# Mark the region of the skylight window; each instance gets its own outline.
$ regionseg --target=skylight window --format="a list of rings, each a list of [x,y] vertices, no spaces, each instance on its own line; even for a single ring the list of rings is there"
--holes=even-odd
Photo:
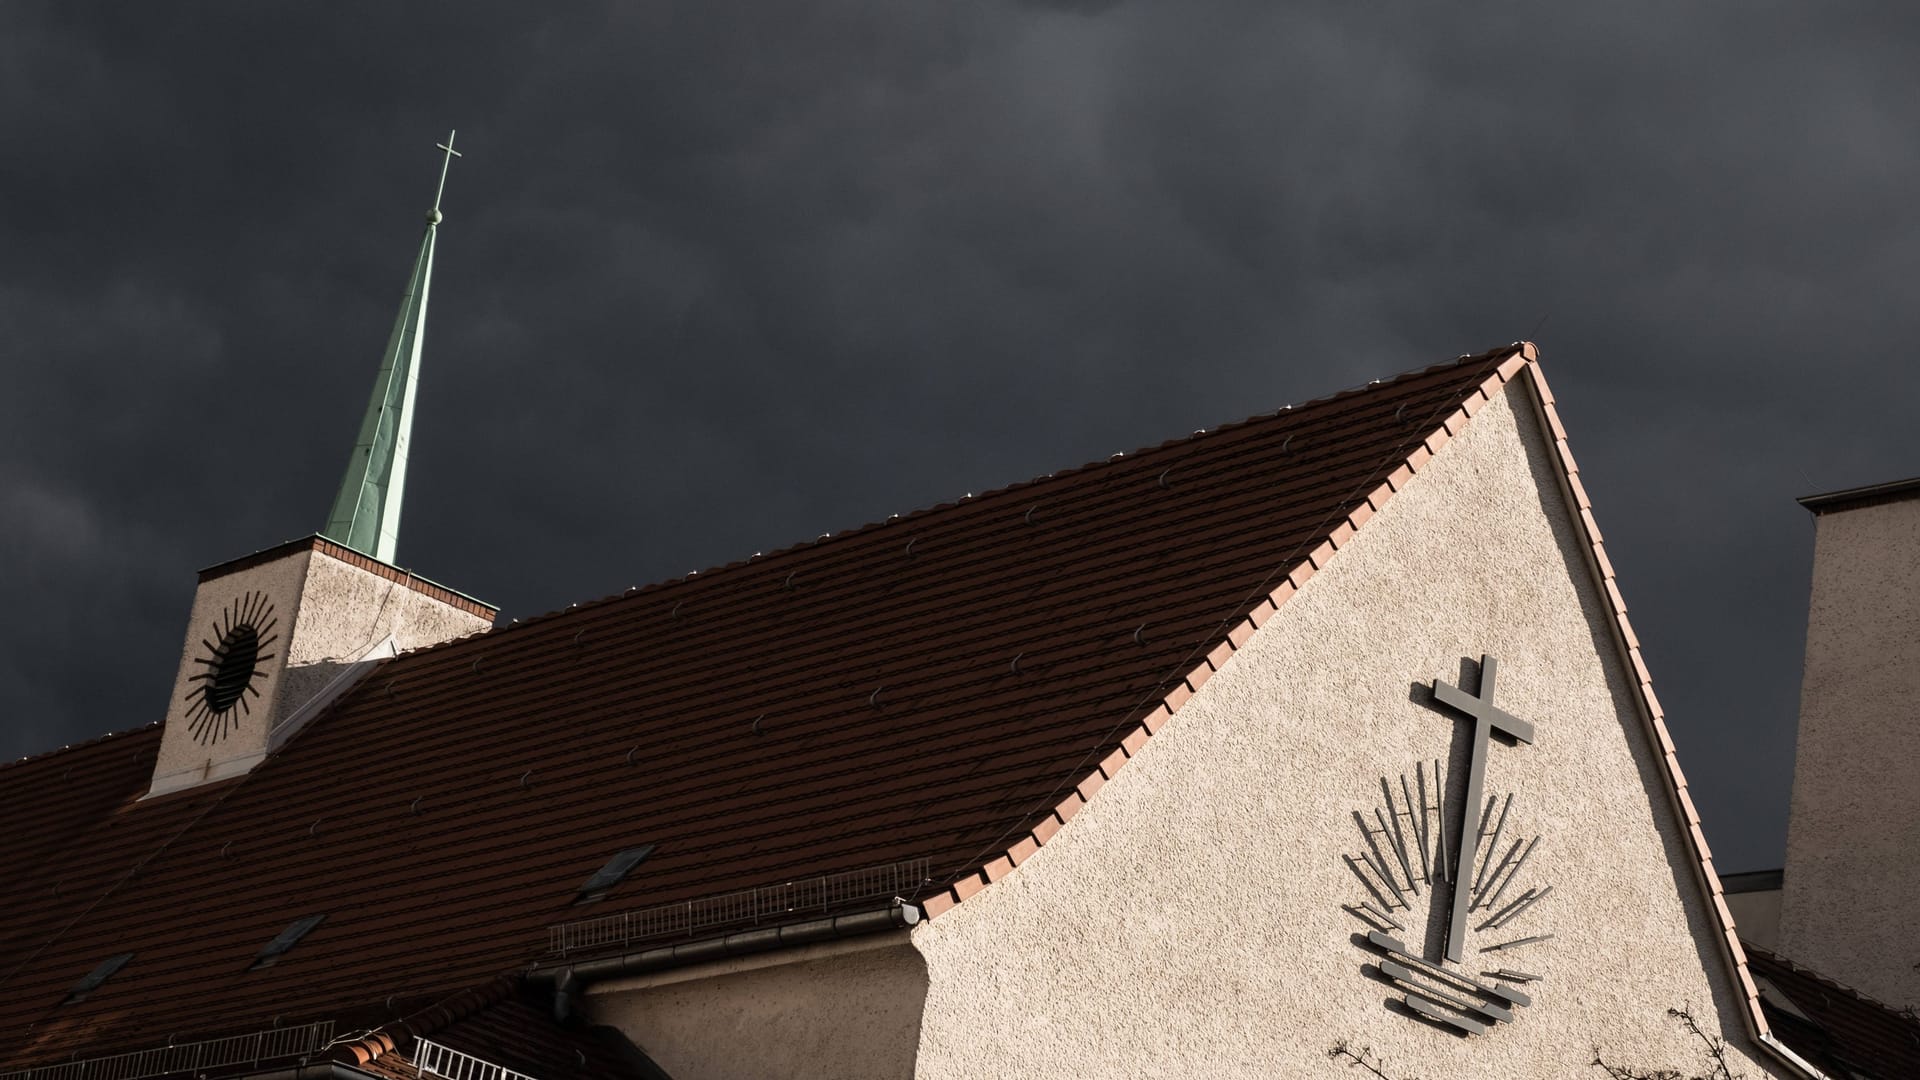
[[[72,1004],[83,1000],[132,959],[133,953],[122,953],[110,957],[100,963],[87,975],[75,985],[64,1000],[63,1004]]]
[[[286,928],[262,949],[248,969],[252,971],[263,969],[271,966],[309,932],[326,919],[325,913],[298,919]]]
[[[654,850],[654,845],[647,844],[618,852],[583,885],[576,900],[576,904],[585,904],[601,900]]]

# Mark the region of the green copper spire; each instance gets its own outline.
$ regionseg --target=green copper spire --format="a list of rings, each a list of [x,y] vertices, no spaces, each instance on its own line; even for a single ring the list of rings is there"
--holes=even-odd
[[[453,148],[454,136],[451,132],[446,143],[436,145],[444,154],[442,171],[426,229],[347,469],[323,535],[382,562],[394,563],[427,310],[427,305],[437,227],[441,221],[440,202],[451,157],[460,156]]]

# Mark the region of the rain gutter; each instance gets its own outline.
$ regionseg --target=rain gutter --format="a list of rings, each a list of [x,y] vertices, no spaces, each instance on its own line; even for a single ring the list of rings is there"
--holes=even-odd
[[[375,1080],[372,1074],[335,1062],[325,1062],[255,1073],[244,1074],[243,1080]]]
[[[923,917],[917,905],[894,899],[886,907],[781,926],[743,931],[721,936],[531,971],[528,978],[551,983],[554,990],[553,1015],[562,1023],[572,1016],[579,996],[589,983],[712,961],[913,927]]]

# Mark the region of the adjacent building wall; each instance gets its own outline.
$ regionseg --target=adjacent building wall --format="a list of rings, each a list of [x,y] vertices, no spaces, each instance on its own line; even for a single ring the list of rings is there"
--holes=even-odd
[[[1920,781],[1915,775],[1920,761],[1920,490],[1889,500],[1816,510],[1814,563],[1778,950],[1787,957],[1898,1008],[1920,1004],[1920,939],[1911,931],[1920,919]]]
[[[1673,810],[1522,383],[1479,415],[1235,656],[1058,835],[1010,876],[912,932],[930,978],[915,1075],[938,1078],[1028,1076],[1321,1077],[1350,1074],[1327,1054],[1337,1044],[1373,1048],[1391,1076],[1538,1078],[1592,1076],[1594,1048],[1621,1065],[1705,1072],[1698,1043],[1666,1011],[1690,1008],[1706,1031],[1735,1043],[1734,1072],[1773,1075],[1739,1048],[1750,1046]],[[1542,836],[1524,884],[1555,887],[1518,925],[1468,939],[1473,969],[1512,967],[1545,976],[1514,1024],[1467,1039],[1402,1014],[1391,989],[1367,974],[1377,957],[1354,939],[1366,926],[1343,908],[1368,896],[1341,856],[1362,850],[1353,816],[1380,803],[1380,782],[1437,757],[1448,761],[1454,799],[1465,781],[1465,723],[1419,703],[1434,677],[1473,689],[1472,663],[1485,651],[1501,660],[1496,701],[1538,728],[1534,745],[1490,748],[1488,791],[1516,793],[1511,827]],[[1499,940],[1551,933],[1552,939],[1492,956],[1477,950]],[[1410,917],[1409,944],[1430,936]]]
[[[1725,902],[1736,922],[1741,939],[1773,952],[1779,952],[1779,931],[1782,896],[1782,871],[1774,870],[1722,875]]]
[[[780,1080],[805,1077],[838,1080],[898,1080],[913,1074],[927,984],[927,970],[919,953],[899,933],[594,985],[589,990],[589,1007],[595,1022],[617,1027],[675,1080]]]

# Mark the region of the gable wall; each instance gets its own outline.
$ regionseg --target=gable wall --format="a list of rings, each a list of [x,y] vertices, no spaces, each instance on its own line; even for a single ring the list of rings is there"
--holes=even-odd
[[[1596,1043],[1610,1060],[1642,1067],[1698,1068],[1698,1048],[1665,1010],[1689,1005],[1707,1028],[1746,1046],[1737,1004],[1670,805],[1522,382],[1516,382],[1476,418],[1319,573],[1049,843],[1010,876],[913,932],[930,974],[917,1074],[949,1078],[1024,1075],[1327,1076],[1339,1069],[1326,1055],[1337,1041],[1374,1047],[1394,1077],[1545,1077],[1590,1075]],[[1468,938],[1471,968],[1513,967],[1546,976],[1516,1024],[1467,1040],[1394,1012],[1385,1002],[1400,995],[1362,973],[1375,957],[1351,939],[1366,928],[1340,906],[1367,898],[1341,857],[1363,846],[1351,814],[1377,806],[1380,777],[1410,774],[1415,760],[1447,759],[1452,799],[1465,783],[1465,724],[1416,703],[1415,683],[1463,681],[1463,659],[1500,658],[1499,704],[1537,726],[1534,746],[1491,748],[1488,791],[1517,791],[1511,824],[1543,837],[1520,886],[1554,884],[1555,892],[1507,932]],[[1477,946],[1537,932],[1556,937],[1477,965]],[[1735,1072],[1769,1075],[1754,1061],[1735,1060]],[[1407,942],[1425,940],[1416,921]]]

